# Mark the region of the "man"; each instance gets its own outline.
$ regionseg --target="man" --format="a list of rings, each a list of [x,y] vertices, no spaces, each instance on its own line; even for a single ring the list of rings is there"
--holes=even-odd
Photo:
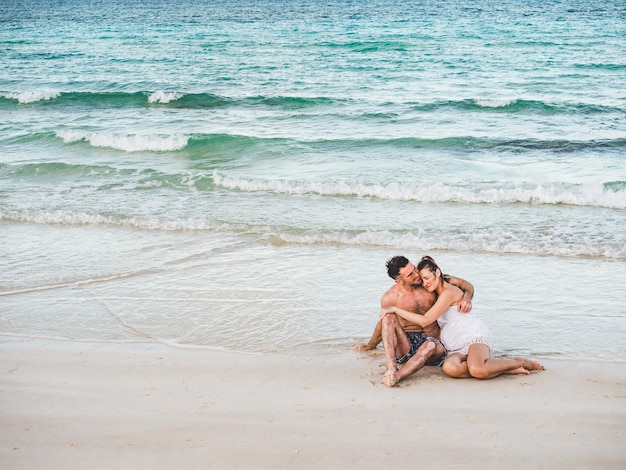
[[[361,343],[354,346],[354,350],[365,351],[375,349],[382,340],[387,358],[387,370],[384,375],[383,384],[392,387],[406,377],[416,372],[425,365],[439,365],[447,352],[439,339],[439,325],[435,322],[423,328],[409,322],[394,314],[387,314],[378,322],[368,343]],[[424,315],[436,302],[436,293],[428,292],[423,286],[417,269],[405,256],[396,256],[386,261],[387,273],[396,283],[381,297],[381,308],[395,306]],[[472,284],[462,279],[446,275],[446,280],[464,291],[464,295],[457,307],[459,311],[466,313],[471,310],[471,301],[474,291]]]

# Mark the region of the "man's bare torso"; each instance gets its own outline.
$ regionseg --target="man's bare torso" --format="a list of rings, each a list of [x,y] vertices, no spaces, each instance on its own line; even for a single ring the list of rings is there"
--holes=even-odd
[[[436,295],[428,291],[421,286],[415,286],[409,289],[400,286],[395,284],[384,295],[381,302],[383,307],[394,306],[423,315],[433,306],[436,300]],[[417,325],[411,323],[398,316],[399,321],[405,331],[419,332],[423,332],[429,336],[439,338],[439,327],[437,321],[423,328]]]

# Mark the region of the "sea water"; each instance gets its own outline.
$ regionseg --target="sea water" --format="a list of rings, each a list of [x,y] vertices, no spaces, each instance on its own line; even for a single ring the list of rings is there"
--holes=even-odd
[[[227,349],[246,352],[315,355],[348,351],[354,342],[367,340],[377,320],[381,295],[392,284],[383,265],[392,255],[403,254],[415,262],[429,253],[445,271],[475,284],[474,311],[489,324],[499,354],[626,361],[626,54],[626,1],[422,1],[344,0],[114,1],[60,0],[21,2],[8,0],[0,5],[0,334],[7,338],[38,338],[76,342],[163,343],[178,347]]]

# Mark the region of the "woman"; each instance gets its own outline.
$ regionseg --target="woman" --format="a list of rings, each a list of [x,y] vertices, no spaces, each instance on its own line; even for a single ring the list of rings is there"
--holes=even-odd
[[[541,364],[525,358],[492,359],[492,341],[486,323],[471,313],[458,313],[456,306],[463,296],[463,291],[445,281],[440,269],[431,257],[425,256],[417,266],[424,288],[437,294],[437,300],[431,309],[423,316],[397,307],[382,308],[380,316],[381,320],[386,315],[392,313],[398,315],[408,321],[423,327],[437,321],[441,329],[441,339],[448,353],[442,367],[445,373],[451,377],[488,379],[504,374],[529,374],[533,370],[543,370]]]

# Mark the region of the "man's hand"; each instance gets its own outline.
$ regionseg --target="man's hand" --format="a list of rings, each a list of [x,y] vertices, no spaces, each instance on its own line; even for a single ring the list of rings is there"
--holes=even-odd
[[[352,348],[353,350],[358,351],[366,351],[370,350],[370,348],[368,344],[366,343],[356,343]]]
[[[471,303],[474,293],[474,288],[472,284],[467,281],[463,279],[450,276],[449,282],[454,285],[460,288],[464,293],[462,299],[458,302],[457,306],[457,310],[462,313],[467,313],[471,311],[472,307],[472,303]]]
[[[458,302],[457,306],[457,310],[462,313],[468,313],[472,310],[472,305],[471,301],[464,298],[463,298]]]

